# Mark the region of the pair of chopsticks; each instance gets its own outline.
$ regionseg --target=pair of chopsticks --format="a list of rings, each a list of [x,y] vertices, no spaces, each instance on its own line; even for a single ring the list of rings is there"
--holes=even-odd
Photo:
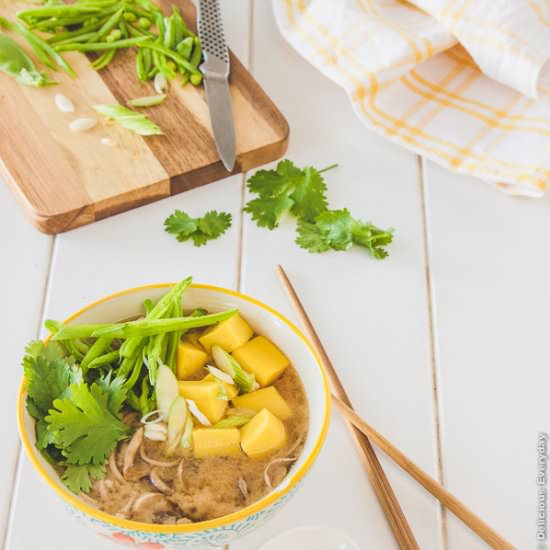
[[[333,401],[339,411],[346,420],[360,452],[361,458],[377,497],[398,543],[401,549],[412,550],[420,548],[373,448],[372,443],[376,445],[397,464],[436,498],[457,517],[460,519],[491,547],[504,550],[514,550],[515,547],[498,534],[486,523],[435,480],[410,460],[388,440],[355,413],[348,396],[327,353],[309,317],[284,269],[279,265],[277,271],[291,302],[302,321],[333,386]]]

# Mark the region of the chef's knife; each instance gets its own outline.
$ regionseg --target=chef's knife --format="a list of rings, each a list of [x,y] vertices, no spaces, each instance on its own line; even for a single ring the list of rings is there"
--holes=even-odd
[[[204,60],[200,68],[204,76],[204,82],[211,123],[217,149],[225,168],[230,172],[234,167],[236,151],[233,113],[228,80],[230,69],[230,64],[228,50],[225,39],[219,0],[198,0],[197,4],[198,12],[198,32],[202,45]]]

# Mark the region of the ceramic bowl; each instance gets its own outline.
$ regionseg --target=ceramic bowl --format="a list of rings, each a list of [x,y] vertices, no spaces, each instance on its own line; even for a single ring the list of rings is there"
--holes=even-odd
[[[194,283],[186,292],[184,298],[186,308],[204,307],[213,312],[236,307],[258,333],[266,336],[282,349],[298,372],[305,386],[310,408],[310,422],[309,431],[302,454],[281,484],[260,500],[232,514],[216,519],[184,525],[160,525],[143,523],[122,519],[99,511],[71,492],[63,485],[54,470],[36,449],[34,422],[25,409],[25,389],[22,383],[18,400],[18,420],[20,435],[27,454],[36,471],[61,499],[68,511],[102,536],[140,550],[183,549],[200,549],[223,546],[248,533],[265,522],[290,499],[313,464],[325,440],[329,421],[330,397],[326,378],[317,356],[305,336],[288,320],[275,310],[253,298],[227,289]],[[111,322],[118,319],[139,316],[144,300],[148,298],[154,301],[166,292],[171,284],[158,284],[131,289],[108,296],[85,307],[71,316],[66,322],[71,324]]]

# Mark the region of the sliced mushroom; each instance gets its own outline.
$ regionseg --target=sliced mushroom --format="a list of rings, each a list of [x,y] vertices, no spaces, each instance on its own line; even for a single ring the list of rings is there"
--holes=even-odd
[[[115,479],[117,481],[123,484],[126,484],[126,480],[123,477],[118,468],[116,461],[116,448],[111,454],[109,458],[109,470]]]
[[[150,475],[151,469],[150,465],[140,460],[130,467],[126,474],[125,479],[129,481],[137,481],[145,477]]]
[[[245,479],[241,476],[238,481],[237,485],[242,495],[245,500],[248,499],[249,495],[248,485]]]
[[[127,501],[122,508],[121,507],[115,515],[118,517],[123,518],[127,518],[137,498],[137,495],[131,495]]]
[[[106,501],[107,499],[108,501],[108,490],[104,480],[102,479],[103,480],[99,480],[96,484],[97,489],[102,500]]]
[[[173,507],[172,503],[165,498],[165,496],[160,493],[153,492],[149,492],[143,494],[136,499],[132,507],[132,512],[136,514],[142,514],[149,512],[152,514],[172,511]]]
[[[144,432],[142,427],[135,432],[130,441],[126,449],[124,457],[123,468],[122,473],[124,478],[127,479],[127,475],[130,469],[134,464],[136,456],[140,447],[143,442]]]
[[[296,457],[287,457],[283,458],[277,458],[273,460],[267,464],[264,470],[264,481],[266,485],[270,490],[274,488],[269,472],[272,467],[278,464],[282,464],[289,463],[296,461]]]
[[[172,461],[161,461],[153,459],[148,456],[145,451],[144,445],[142,445],[139,450],[140,458],[145,462],[153,466],[164,467],[168,468],[169,467],[173,467],[177,465],[181,461],[179,459]]]
[[[150,474],[150,479],[152,484],[161,492],[167,495],[171,495],[173,493],[173,489],[166,484],[162,479],[159,474],[158,467],[152,467]]]

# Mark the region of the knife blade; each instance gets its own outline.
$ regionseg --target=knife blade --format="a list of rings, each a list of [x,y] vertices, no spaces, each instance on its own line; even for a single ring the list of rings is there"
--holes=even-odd
[[[218,0],[199,0],[197,5],[198,33],[202,44],[204,59],[200,67],[203,74],[206,96],[215,143],[223,164],[229,172],[234,168],[236,154],[236,143],[233,112],[228,78],[230,71],[230,64],[229,55],[224,33],[221,9]]]

